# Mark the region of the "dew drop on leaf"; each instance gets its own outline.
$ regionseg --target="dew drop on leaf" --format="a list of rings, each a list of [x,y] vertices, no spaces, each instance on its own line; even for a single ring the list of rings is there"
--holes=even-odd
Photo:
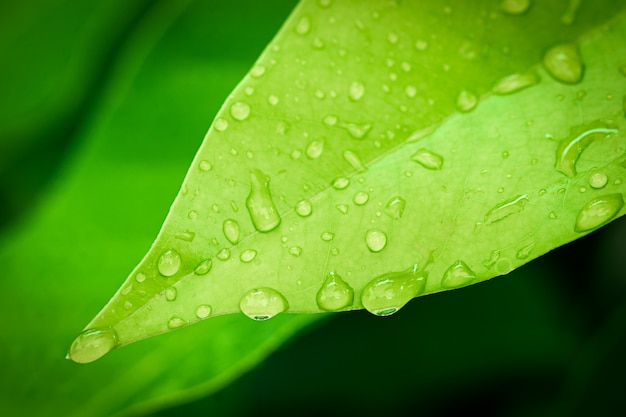
[[[293,246],[289,248],[289,252],[292,256],[297,257],[299,257],[302,253],[302,248],[298,246]]]
[[[477,222],[477,226],[484,224],[489,225],[503,220],[511,215],[519,213],[524,210],[525,206],[529,201],[528,195],[524,194],[525,195],[520,195],[504,201],[495,206],[486,213],[482,222]]]
[[[144,273],[140,272],[135,276],[136,281],[139,283],[145,282],[146,276]]]
[[[182,262],[179,253],[172,249],[173,250],[168,250],[162,253],[159,258],[157,264],[157,268],[160,274],[166,277],[174,276],[179,270]]]
[[[214,125],[216,130],[220,132],[221,132],[225,131],[228,127],[229,125],[228,121],[222,118],[218,118],[217,120],[216,118]]]
[[[370,123],[364,123],[360,124],[354,123],[344,123],[340,126],[345,129],[353,138],[358,139],[363,139],[367,134],[371,130],[372,126]]]
[[[600,189],[606,186],[608,182],[608,178],[606,174],[602,172],[595,172],[590,175],[589,180],[589,184],[592,188],[596,189]]]
[[[299,216],[303,217],[307,217],[311,215],[312,213],[312,204],[307,200],[302,200],[297,203],[295,207],[295,211]]]
[[[310,32],[312,23],[311,18],[308,14],[306,14],[301,17],[296,25],[295,29],[295,33],[302,36],[306,35]]]
[[[493,94],[502,95],[512,94],[519,91],[536,84],[540,81],[539,77],[535,72],[521,74],[517,73],[501,78],[492,89]]]
[[[177,291],[175,287],[168,287],[165,291],[165,297],[167,301],[172,301],[176,300],[177,296]]]
[[[188,213],[188,218],[192,220],[194,220],[198,218],[198,212],[194,210],[190,210]]]
[[[622,194],[616,193],[595,198],[587,202],[582,208],[577,217],[574,230],[577,232],[585,232],[599,227],[607,223],[619,213],[624,204]]]
[[[358,206],[364,205],[368,202],[369,198],[369,194],[365,192],[357,192],[353,198],[353,201],[355,205],[360,205]]]
[[[320,309],[327,311],[337,311],[352,305],[354,296],[354,290],[334,272],[330,272],[326,279],[317,293],[316,302]]]
[[[333,240],[335,235],[333,234],[335,233],[327,232],[323,232],[320,237],[324,241],[328,241],[326,242]]]
[[[425,274],[418,271],[417,264],[405,271],[388,273],[375,278],[364,287],[361,297],[361,303],[369,312],[378,316],[387,316],[396,312],[412,299],[423,292],[426,282]]]
[[[242,121],[248,118],[250,114],[251,108],[247,103],[243,102],[236,102],[231,105],[230,110],[231,115],[235,120]]]
[[[386,233],[379,229],[371,229],[366,232],[365,238],[365,242],[368,249],[372,252],[379,252],[384,249],[387,243],[387,238]]]
[[[534,242],[531,243],[523,247],[516,252],[516,257],[521,260],[528,258],[528,257],[535,246]]]
[[[458,96],[456,102],[456,106],[457,110],[464,113],[469,112],[477,106],[478,102],[478,97],[472,92],[467,90],[463,90]]]
[[[212,169],[212,165],[209,161],[203,160],[199,162],[199,169],[202,171],[209,171]]]
[[[244,295],[241,300],[239,305],[242,312],[247,316],[255,320],[266,320],[275,316],[288,308],[287,300],[277,291],[271,288],[264,287],[264,288],[253,289]]]
[[[172,316],[169,320],[167,324],[168,328],[173,329],[179,328],[184,326],[188,323],[185,320],[177,316]]]
[[[236,220],[232,219],[226,219],[223,224],[223,233],[229,242],[234,245],[238,243],[240,236],[240,228],[239,224]]]
[[[574,84],[580,82],[583,74],[583,64],[577,46],[573,44],[561,44],[552,47],[545,52],[543,59],[543,63],[547,70],[556,80],[569,84]]]
[[[332,184],[333,188],[334,188],[338,190],[342,190],[348,187],[350,183],[349,179],[344,177],[340,177],[340,178],[335,179]]]
[[[358,156],[353,152],[349,150],[347,150],[343,152],[343,156],[344,160],[346,160],[354,170],[358,172],[362,172],[366,170],[366,168]]]
[[[385,207],[385,214],[392,219],[399,220],[402,216],[404,212],[406,205],[406,200],[399,196],[395,196],[390,199]]]
[[[448,289],[460,287],[468,284],[473,281],[476,277],[475,273],[472,271],[466,263],[460,260],[458,260],[448,268],[445,272],[442,278],[441,285],[444,288]]]
[[[306,155],[311,159],[317,159],[322,153],[324,149],[324,143],[325,143],[324,139],[319,139],[321,140],[315,140],[310,142],[307,147],[306,150]]]
[[[271,95],[268,97],[268,101],[270,105],[275,106],[279,103],[280,100],[279,99],[276,95]]]
[[[417,94],[417,89],[415,86],[411,85],[407,85],[405,88],[405,92],[406,96],[410,98],[414,98]]]
[[[338,117],[337,116],[333,114],[328,114],[330,115],[326,115],[322,120],[323,123],[328,126],[334,126],[336,125],[338,121]]]
[[[182,231],[175,234],[175,238],[177,238],[177,239],[189,242],[193,241],[195,237],[195,233],[194,232],[186,231]]]
[[[442,169],[444,160],[442,156],[438,154],[423,148],[421,148],[414,153],[411,157],[413,161],[418,163],[425,168],[432,170],[438,170]]]
[[[351,84],[349,88],[349,96],[350,100],[356,102],[360,100],[364,95],[365,91],[365,87],[362,82],[356,81],[352,83]]]
[[[211,306],[205,304],[197,307],[195,314],[200,319],[204,319],[210,316],[212,310]]]
[[[254,226],[259,232],[268,232],[276,228],[280,224],[281,219],[275,206],[269,188],[269,177],[264,174],[259,170],[253,170],[251,173],[251,189],[246,201],[246,206]]]
[[[482,263],[485,268],[490,269],[497,263],[500,258],[501,254],[501,250],[493,250],[490,254],[490,255],[489,259],[483,261]]]
[[[531,4],[531,0],[502,0],[501,4],[501,8],[503,12],[512,15],[517,15],[525,13],[529,9]]]
[[[426,50],[428,48],[428,44],[426,41],[422,40],[417,40],[414,45],[417,50],[422,51]]]
[[[231,254],[229,249],[228,248],[224,248],[218,252],[216,256],[219,260],[225,261],[229,259]]]
[[[261,64],[256,64],[250,71],[250,75],[255,78],[259,78],[263,76],[264,75],[266,71],[266,67],[265,66]]]
[[[343,214],[347,214],[349,207],[347,205],[343,204],[340,204],[336,206],[337,210]]]
[[[575,166],[582,152],[592,143],[597,140],[605,138],[619,132],[612,125],[604,123],[593,123],[592,125],[584,126],[578,126],[572,129],[572,133],[560,141],[556,151],[556,160],[555,169],[560,172],[571,178],[575,177],[577,172]]]
[[[252,249],[248,249],[243,251],[240,255],[240,260],[245,263],[248,263],[255,259],[256,255],[257,255],[257,251]]]
[[[68,355],[68,359],[81,364],[93,362],[112,350],[118,345],[118,339],[116,331],[111,328],[103,328],[99,329],[88,329],[80,333],[74,340],[70,348]]]
[[[194,270],[195,275],[204,275],[208,273],[211,270],[212,266],[212,260],[208,259],[199,263]]]

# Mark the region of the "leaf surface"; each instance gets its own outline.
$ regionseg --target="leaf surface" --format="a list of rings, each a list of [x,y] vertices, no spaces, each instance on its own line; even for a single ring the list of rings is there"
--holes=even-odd
[[[152,248],[105,307],[74,342],[70,355],[79,363],[95,360],[110,349],[209,318],[242,311],[254,319],[267,319],[281,312],[308,313],[365,308],[376,315],[391,315],[414,297],[473,284],[508,272],[562,244],[569,242],[623,214],[625,147],[622,61],[626,58],[623,2],[586,4],[574,13],[569,2],[533,3],[522,12],[510,10],[510,2],[458,3],[444,7],[438,2],[397,2],[303,1],[221,109],[189,169],[187,177]],[[619,17],[607,22],[606,10]]]

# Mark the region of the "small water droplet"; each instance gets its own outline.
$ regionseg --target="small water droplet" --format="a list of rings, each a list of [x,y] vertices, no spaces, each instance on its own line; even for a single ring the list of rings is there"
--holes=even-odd
[[[342,190],[348,187],[350,183],[349,179],[344,177],[340,177],[340,178],[335,179],[332,184],[333,188],[334,188],[338,190]]]
[[[230,243],[234,245],[238,243],[240,236],[240,227],[237,221],[233,219],[226,219],[223,224],[223,231],[224,235]]]
[[[581,154],[590,144],[599,139],[605,138],[612,134],[618,133],[618,130],[608,124],[600,123],[593,123],[590,125],[578,126],[571,129],[571,134],[565,138],[559,141],[559,144],[556,150],[556,162],[555,169],[560,172],[571,178],[575,177],[577,173],[575,166]],[[594,127],[602,125],[602,127]]]
[[[343,204],[338,204],[340,205],[336,205],[336,208],[343,214],[347,214],[349,207],[347,205]]]
[[[358,156],[353,152],[349,150],[347,150],[343,152],[343,158],[350,164],[352,168],[358,172],[362,172],[366,170],[366,168]]]
[[[415,86],[411,85],[407,85],[405,88],[405,92],[406,96],[410,98],[414,98],[417,94],[417,89]]]
[[[387,316],[396,312],[413,298],[421,294],[424,290],[426,282],[426,274],[418,271],[417,264],[407,270],[399,272],[393,272],[382,275],[367,283],[362,292],[361,299],[362,304],[369,312],[378,316]]]
[[[321,140],[315,140],[310,142],[307,147],[306,152],[307,157],[311,159],[317,159],[322,153],[324,149],[324,145],[325,143],[324,139],[319,139]]]
[[[174,276],[179,270],[182,262],[179,253],[172,249],[166,251],[161,254],[158,260],[157,264],[157,268],[160,274],[166,277]]]
[[[231,254],[229,249],[227,248],[222,248],[224,249],[220,250],[216,256],[219,260],[225,261],[229,259]]]
[[[266,71],[266,67],[264,65],[260,64],[255,64],[250,71],[250,75],[255,78],[259,78],[264,75]]]
[[[322,120],[323,123],[328,126],[334,126],[336,125],[338,121],[338,117],[337,116],[333,114],[328,114],[330,115],[326,115]]]
[[[573,44],[560,44],[548,49],[543,58],[543,63],[547,70],[556,80],[569,84],[574,84],[581,81],[583,73],[583,64],[577,46]]]
[[[197,307],[195,314],[200,319],[204,319],[210,316],[212,310],[211,306],[205,304]]]
[[[516,257],[521,260],[528,258],[528,257],[535,246],[535,245],[534,241],[518,250],[516,254]]]
[[[312,213],[312,204],[307,200],[301,200],[296,204],[295,209],[296,213],[302,217],[307,217],[311,215]]]
[[[430,151],[424,148],[421,148],[414,153],[411,158],[414,161],[420,164],[424,167],[431,170],[438,170],[442,169],[444,160],[442,156],[436,153]]]
[[[193,241],[195,237],[195,233],[190,231],[182,231],[175,234],[175,238],[185,241],[189,242]]]
[[[608,177],[605,173],[601,172],[595,172],[590,175],[589,180],[589,184],[592,188],[596,189],[600,189],[606,186],[608,182]]]
[[[365,87],[362,82],[356,81],[355,81],[350,85],[349,90],[349,96],[350,100],[355,101],[355,102],[361,100],[361,99],[364,95],[365,91]]]
[[[236,102],[230,106],[230,111],[231,115],[235,120],[242,121],[248,118],[250,114],[251,108],[247,103],[243,102]]]
[[[531,4],[530,0],[503,0],[501,3],[501,7],[502,11],[508,14],[515,15],[519,15],[525,13],[529,9]]]
[[[586,203],[582,208],[577,217],[574,230],[577,232],[586,232],[597,228],[607,223],[616,216],[624,205],[624,201],[622,195],[618,193],[614,194],[610,194],[595,198]]]
[[[444,288],[449,289],[464,286],[468,284],[473,281],[476,277],[475,273],[472,271],[466,263],[460,260],[458,260],[454,263],[447,269],[442,278],[441,285]]]
[[[229,124],[228,121],[222,118],[219,118],[215,120],[214,125],[215,129],[220,132],[221,132],[225,131],[228,127]]]
[[[390,199],[385,207],[385,212],[388,217],[395,220],[399,220],[402,216],[404,212],[406,204],[406,200],[399,196],[395,196]]]
[[[137,274],[135,278],[138,283],[141,283],[145,281],[146,279],[146,275],[143,273],[141,272]]]
[[[108,327],[106,328],[87,329],[80,333],[74,340],[71,346],[68,354],[68,358],[77,363],[83,364],[93,362],[112,350],[118,345],[118,336],[114,329]]]
[[[241,300],[239,305],[242,312],[247,316],[255,320],[265,320],[271,318],[288,309],[288,304],[285,298],[277,291],[271,288],[264,287],[264,288],[253,289],[244,295]]]
[[[212,169],[212,165],[209,161],[203,160],[199,162],[199,169],[202,171],[209,171]]]
[[[340,126],[348,132],[353,138],[358,139],[363,139],[371,129],[372,125],[368,123],[356,124],[358,123],[342,123]]]
[[[173,329],[180,328],[186,325],[187,323],[185,320],[177,316],[172,316],[169,320],[167,324],[168,328]]]
[[[269,188],[269,177],[264,174],[259,170],[253,170],[251,173],[251,189],[246,201],[246,206],[250,215],[252,222],[257,230],[261,232],[268,232],[275,229],[280,224],[281,219],[275,206]]]
[[[530,73],[519,74],[519,73],[510,75],[499,80],[492,89],[493,94],[501,95],[512,94],[521,90],[539,83],[540,79],[536,73],[532,72]]]
[[[501,253],[500,250],[494,250],[490,253],[490,257],[488,260],[484,260],[482,263],[485,268],[490,269],[497,263],[500,258]]]
[[[477,227],[484,224],[489,225],[503,220],[511,215],[519,213],[524,210],[525,206],[529,201],[528,197],[525,193],[524,195],[519,195],[513,198],[504,201],[496,205],[485,214],[483,221],[476,223]]]
[[[420,51],[423,51],[427,49],[428,48],[428,44],[426,41],[422,40],[417,40],[415,43],[415,48]]]
[[[477,106],[478,102],[478,97],[472,92],[467,90],[463,90],[457,97],[456,106],[457,110],[464,113],[469,112]]]
[[[557,217],[556,213],[553,211],[551,211],[548,216],[551,219],[556,219]]]
[[[295,33],[302,36],[306,35],[310,32],[312,23],[311,18],[308,14],[306,14],[301,17],[296,25],[295,29]]]
[[[256,250],[248,249],[243,251],[240,255],[240,260],[245,263],[249,263],[250,262],[256,258],[257,252]]]
[[[271,95],[268,97],[268,101],[270,105],[275,106],[280,102],[279,97],[278,97],[275,95]]]
[[[384,249],[387,243],[387,236],[382,230],[378,229],[371,229],[366,232],[365,241],[366,245],[371,252],[379,252]]]
[[[324,241],[328,241],[326,242],[333,240],[334,236],[335,236],[334,233],[328,232],[323,232],[320,237]]]
[[[204,275],[208,273],[211,270],[212,266],[212,260],[208,259],[207,259],[198,264],[194,270],[194,273],[198,275]]]
[[[302,248],[298,246],[293,246],[289,248],[289,252],[292,256],[297,257],[299,257],[302,253]]]
[[[340,252],[339,248],[333,247],[335,248],[331,248],[331,252],[330,250],[331,255],[336,256],[340,253]]]
[[[368,202],[369,198],[369,194],[365,192],[358,192],[354,195],[353,200],[354,204],[360,206],[364,205]]]
[[[192,211],[189,211],[188,216],[189,219],[194,220],[198,218],[198,212],[194,210],[190,210]]]
[[[354,290],[338,275],[331,271],[317,293],[316,302],[320,309],[327,311],[338,311],[352,305],[354,296]]]
[[[165,289],[165,296],[167,301],[172,301],[176,300],[177,296],[177,289],[174,287],[167,287],[169,288]]]

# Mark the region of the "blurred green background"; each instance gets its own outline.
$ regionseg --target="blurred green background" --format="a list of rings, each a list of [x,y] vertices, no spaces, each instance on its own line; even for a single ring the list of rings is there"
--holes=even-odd
[[[295,0],[251,1],[121,1],[38,0],[26,3],[2,2],[0,9],[0,261],[5,298],[0,308],[5,324],[0,340],[0,415],[108,415],[99,404],[113,403],[140,380],[116,374],[116,361],[79,367],[62,358],[73,337],[107,300],[149,246],[215,113],[267,44],[296,4]],[[194,401],[133,410],[134,414],[150,416],[199,415],[234,416],[265,415],[408,415],[439,416],[479,413],[483,416],[624,415],[626,378],[626,273],[622,256],[626,255],[626,221],[622,218],[590,235],[557,250],[504,277],[464,289],[417,299],[390,318],[376,318],[363,311],[333,315],[309,325],[284,318],[288,331],[265,348],[266,353],[285,339],[290,339],[254,369],[236,378],[265,354],[232,371],[226,379],[182,397],[176,393],[186,386],[164,381],[192,371],[201,382],[203,369],[153,361],[163,370],[156,379],[148,356],[133,378],[146,377],[145,386],[110,410],[132,406],[135,397],[169,396],[168,402]],[[183,346],[188,329],[125,348],[137,358],[163,346]],[[234,346],[258,342],[252,337],[230,341]]]

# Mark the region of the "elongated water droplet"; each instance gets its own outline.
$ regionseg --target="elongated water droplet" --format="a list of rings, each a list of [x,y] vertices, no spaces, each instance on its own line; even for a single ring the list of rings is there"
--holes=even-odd
[[[457,110],[461,112],[469,112],[477,106],[478,102],[478,97],[472,92],[467,90],[463,90],[457,97],[456,106]]]
[[[366,245],[371,252],[379,252],[384,249],[387,243],[387,236],[382,230],[378,229],[371,229],[366,232],[365,241]]]
[[[582,2],[582,0],[569,0],[567,8],[563,15],[562,14],[561,20],[564,24],[571,25],[575,19]]]
[[[157,268],[160,274],[166,277],[174,276],[179,270],[182,262],[180,256],[177,251],[173,250],[168,250],[162,253],[158,260],[157,264]]]
[[[343,152],[343,157],[351,166],[354,170],[358,172],[362,172],[366,170],[366,168],[358,156],[353,152],[349,150],[347,150]]]
[[[231,254],[230,250],[228,248],[224,248],[217,253],[216,257],[220,260],[225,261],[229,259]]]
[[[230,111],[231,115],[235,120],[242,121],[248,118],[251,110],[250,106],[244,102],[236,102],[230,106]]]
[[[372,128],[372,124],[368,123],[356,124],[358,123],[341,123],[340,126],[348,132],[353,138],[358,139],[363,139]]]
[[[296,205],[295,209],[296,213],[302,217],[307,217],[311,215],[312,213],[312,204],[307,200],[300,200]]]
[[[518,250],[516,254],[516,257],[521,260],[528,258],[528,257],[535,246],[535,245],[534,241]]]
[[[266,67],[264,65],[260,64],[255,64],[250,71],[250,75],[255,78],[259,78],[263,76],[264,75],[266,71]]]
[[[195,314],[200,319],[204,319],[210,316],[212,310],[211,306],[204,304],[206,305],[201,305],[197,307]]]
[[[177,291],[175,287],[169,287],[165,290],[165,294],[166,300],[171,301],[172,301],[176,300],[177,296]]]
[[[310,32],[311,28],[311,17],[307,14],[308,15],[303,15],[298,22],[295,28],[295,33],[302,36],[306,35]]]
[[[224,235],[230,243],[234,245],[238,243],[240,236],[240,227],[237,221],[233,219],[226,219],[223,224],[223,231]]]
[[[364,86],[361,82],[357,81],[355,81],[350,85],[349,90],[349,96],[350,100],[355,101],[355,102],[360,100],[363,96],[365,91],[365,87]]]
[[[577,232],[583,232],[592,230],[601,226],[607,223],[616,216],[624,205],[624,201],[622,195],[618,193],[606,195],[592,199],[583,206],[577,217],[574,230]]]
[[[340,178],[335,179],[332,184],[333,188],[334,188],[338,190],[342,190],[348,187],[350,183],[349,179],[344,177],[340,177]]]
[[[426,282],[426,273],[418,271],[417,264],[405,271],[388,273],[375,278],[367,284],[362,291],[361,300],[362,304],[369,312],[378,316],[387,316],[396,312],[413,298],[421,294],[424,290]]]
[[[556,80],[569,84],[574,84],[581,81],[583,73],[583,64],[577,46],[573,44],[561,44],[551,48],[544,54],[543,63],[547,70]]]
[[[74,340],[70,348],[68,355],[68,359],[81,364],[93,362],[112,350],[118,345],[118,337],[115,330],[109,327],[105,328],[88,329],[80,333]]]
[[[460,260],[458,260],[448,268],[444,274],[442,278],[441,285],[444,288],[449,289],[464,286],[468,284],[473,281],[476,277],[475,273],[472,271],[466,263]]]
[[[173,329],[179,328],[184,326],[188,323],[185,320],[177,316],[172,316],[169,320],[167,324],[168,328]]]
[[[324,149],[324,143],[325,143],[324,139],[319,139],[321,140],[315,140],[309,143],[306,150],[306,155],[311,159],[317,159],[322,153]]]
[[[387,204],[385,208],[385,214],[391,218],[391,219],[398,220],[401,218],[404,212],[406,204],[406,200],[399,196],[395,196],[390,199]]]
[[[595,172],[590,175],[589,180],[589,184],[592,188],[596,189],[600,189],[606,186],[608,182],[608,177],[605,173],[601,172]]]
[[[513,15],[517,15],[525,13],[529,9],[531,4],[530,0],[502,0],[501,4],[501,8],[503,12]]]
[[[239,305],[242,312],[247,316],[255,320],[265,320],[275,316],[278,314],[287,310],[288,304],[285,298],[277,291],[271,288],[264,287],[264,288],[253,289],[244,295],[241,300]]]
[[[575,177],[577,172],[575,166],[582,152],[592,143],[597,140],[605,138],[612,134],[618,133],[618,130],[608,124],[600,123],[594,123],[589,125],[572,128],[570,135],[560,141],[556,151],[556,162],[555,169],[571,178]]]
[[[212,260],[208,259],[207,259],[198,264],[194,270],[194,273],[198,275],[204,275],[208,273],[211,270],[212,266]]]
[[[253,170],[251,173],[251,189],[246,201],[246,206],[250,215],[252,222],[257,230],[261,232],[268,232],[276,228],[280,224],[281,219],[275,206],[269,188],[269,177],[264,174],[259,170]]]
[[[189,242],[193,241],[195,237],[195,233],[190,231],[182,231],[175,234],[175,238],[185,241]]]
[[[369,194],[365,192],[357,192],[353,198],[353,201],[355,205],[360,205],[358,206],[364,205],[368,202],[369,198]]]
[[[484,260],[482,263],[485,268],[490,269],[497,263],[500,258],[501,253],[500,250],[494,250],[490,253],[490,257],[488,260]]]
[[[525,193],[524,195],[519,195],[496,205],[486,213],[482,222],[477,222],[477,226],[484,224],[489,225],[503,220],[511,215],[519,213],[524,210],[525,206],[529,201],[528,197]]]
[[[421,148],[414,153],[411,158],[414,161],[420,164],[424,167],[431,170],[438,170],[442,169],[443,165],[443,157],[440,155],[423,148]]]
[[[514,74],[500,79],[496,85],[492,89],[493,94],[501,95],[512,94],[526,88],[539,83],[540,79],[536,73],[532,72],[531,73],[519,74]]]
[[[354,296],[354,290],[338,275],[331,271],[317,293],[316,302],[320,309],[328,311],[338,311],[352,305]]]

